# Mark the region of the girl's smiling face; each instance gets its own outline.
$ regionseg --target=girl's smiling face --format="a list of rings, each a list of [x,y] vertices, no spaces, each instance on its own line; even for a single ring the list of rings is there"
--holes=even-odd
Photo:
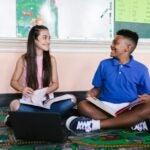
[[[40,33],[36,40],[35,39],[36,49],[38,51],[48,51],[50,47],[50,35],[48,30],[44,29],[43,28],[40,32]]]

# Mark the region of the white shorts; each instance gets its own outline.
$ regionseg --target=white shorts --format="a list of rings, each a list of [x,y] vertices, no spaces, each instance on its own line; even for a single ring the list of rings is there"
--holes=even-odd
[[[107,102],[105,101],[102,102],[104,103],[117,111],[126,106],[130,104],[128,103],[119,103],[119,104]]]

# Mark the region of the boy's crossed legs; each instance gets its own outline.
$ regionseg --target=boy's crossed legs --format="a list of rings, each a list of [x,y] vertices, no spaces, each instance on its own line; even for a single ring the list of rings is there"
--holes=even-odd
[[[98,108],[91,104],[85,100],[82,100],[78,105],[79,112],[83,115],[88,117],[71,117],[66,121],[66,125],[69,130],[78,131],[88,132],[101,129],[102,128],[125,128],[130,127],[136,125],[136,124],[145,121],[146,119],[148,123],[150,119],[150,101],[148,101],[142,104],[137,106],[131,110],[124,112],[118,116],[116,117],[111,117],[105,113],[103,112]],[[139,124],[144,127],[146,130],[146,128],[143,123]],[[150,128],[149,123],[148,124],[148,128]]]

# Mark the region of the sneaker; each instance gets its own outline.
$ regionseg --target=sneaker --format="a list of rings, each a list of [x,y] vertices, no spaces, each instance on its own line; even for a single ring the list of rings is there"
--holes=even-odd
[[[92,119],[85,117],[79,117],[73,116],[69,118],[68,118],[66,122],[66,125],[67,129],[75,132],[91,132],[92,130],[93,122],[92,124]]]
[[[144,131],[148,131],[148,129],[147,125],[145,121],[144,121],[142,122],[141,122],[137,124],[136,125],[131,127],[132,130]]]

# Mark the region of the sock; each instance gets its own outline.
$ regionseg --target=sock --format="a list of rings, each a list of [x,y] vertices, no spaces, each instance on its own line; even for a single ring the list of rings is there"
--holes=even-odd
[[[100,120],[96,120],[92,119],[92,125],[93,123],[92,130],[93,131],[101,129],[100,128]]]
[[[148,130],[149,134],[150,132],[150,119],[147,119],[146,122]]]

